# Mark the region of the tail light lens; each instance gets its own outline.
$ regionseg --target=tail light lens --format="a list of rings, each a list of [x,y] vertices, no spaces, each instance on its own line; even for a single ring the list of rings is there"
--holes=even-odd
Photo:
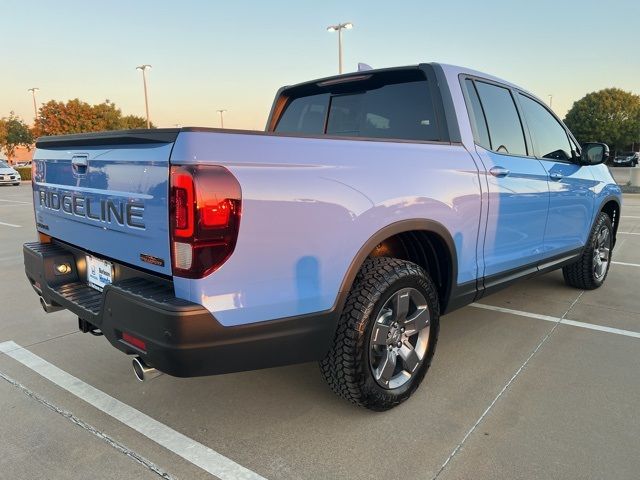
[[[173,275],[189,278],[201,278],[209,274],[221,266],[233,252],[237,239],[241,214],[241,189],[237,180],[226,168],[219,166],[192,165],[188,166],[172,166],[170,181],[170,219]]]

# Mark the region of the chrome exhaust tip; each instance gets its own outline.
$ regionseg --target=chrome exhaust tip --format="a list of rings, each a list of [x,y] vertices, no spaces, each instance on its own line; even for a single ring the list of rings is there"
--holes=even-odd
[[[141,357],[137,356],[133,358],[132,362],[134,374],[139,382],[143,382],[146,380],[150,380],[159,376],[163,374],[156,369],[147,365]]]

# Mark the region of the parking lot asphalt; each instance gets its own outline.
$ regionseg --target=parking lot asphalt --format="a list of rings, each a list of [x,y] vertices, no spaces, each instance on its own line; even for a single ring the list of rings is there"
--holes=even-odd
[[[440,339],[432,368],[415,396],[399,407],[383,414],[354,407],[333,395],[322,379],[315,363],[204,378],[178,379],[165,375],[144,384],[135,381],[129,359],[100,338],[77,332],[77,319],[67,311],[45,315],[24,275],[20,245],[36,238],[29,186],[0,187],[0,352],[0,457],[0,477],[15,479],[50,478],[167,478],[368,479],[372,478],[421,479],[638,478],[640,470],[640,297],[635,290],[640,283],[640,196],[626,195],[613,262],[606,284],[600,290],[584,292],[565,286],[560,271],[522,282],[442,318]]]

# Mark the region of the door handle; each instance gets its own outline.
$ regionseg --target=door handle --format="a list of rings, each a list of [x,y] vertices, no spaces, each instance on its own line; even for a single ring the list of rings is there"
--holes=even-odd
[[[492,167],[489,171],[489,173],[495,177],[502,178],[508,176],[510,172],[509,170],[503,167],[499,166],[494,166],[496,167]]]
[[[558,181],[562,179],[563,177],[564,176],[560,173],[550,173],[549,176],[550,179],[556,181]]]

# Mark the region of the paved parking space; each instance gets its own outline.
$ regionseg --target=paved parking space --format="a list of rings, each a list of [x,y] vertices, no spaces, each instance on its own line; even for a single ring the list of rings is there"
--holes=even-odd
[[[640,266],[640,232],[640,196],[626,196],[618,244],[607,284],[595,292],[582,292],[565,286],[559,271],[522,283],[481,300],[492,309],[469,306],[443,318],[440,340],[432,369],[416,395],[400,407],[382,414],[355,408],[334,396],[324,384],[315,363],[205,378],[181,379],[163,376],[141,385],[134,379],[128,359],[101,338],[77,333],[76,319],[67,312],[44,315],[23,274],[20,244],[35,237],[29,186],[0,188],[0,288],[0,345],[14,342],[45,362],[28,365],[0,353],[0,439],[0,471],[9,473],[9,478],[182,478],[213,478],[208,472],[218,472],[219,478],[322,479],[400,478],[405,479],[638,478],[640,419],[637,409],[640,396],[640,338],[615,331],[640,332]],[[94,388],[151,420],[140,427],[138,414],[118,418],[113,412],[114,401],[99,409],[73,391],[79,384]],[[42,376],[41,366],[49,364],[80,380],[65,387]],[[151,440],[141,431],[159,421],[171,443]],[[236,466],[248,470],[225,470],[222,456]],[[184,452],[204,447],[197,459]]]

